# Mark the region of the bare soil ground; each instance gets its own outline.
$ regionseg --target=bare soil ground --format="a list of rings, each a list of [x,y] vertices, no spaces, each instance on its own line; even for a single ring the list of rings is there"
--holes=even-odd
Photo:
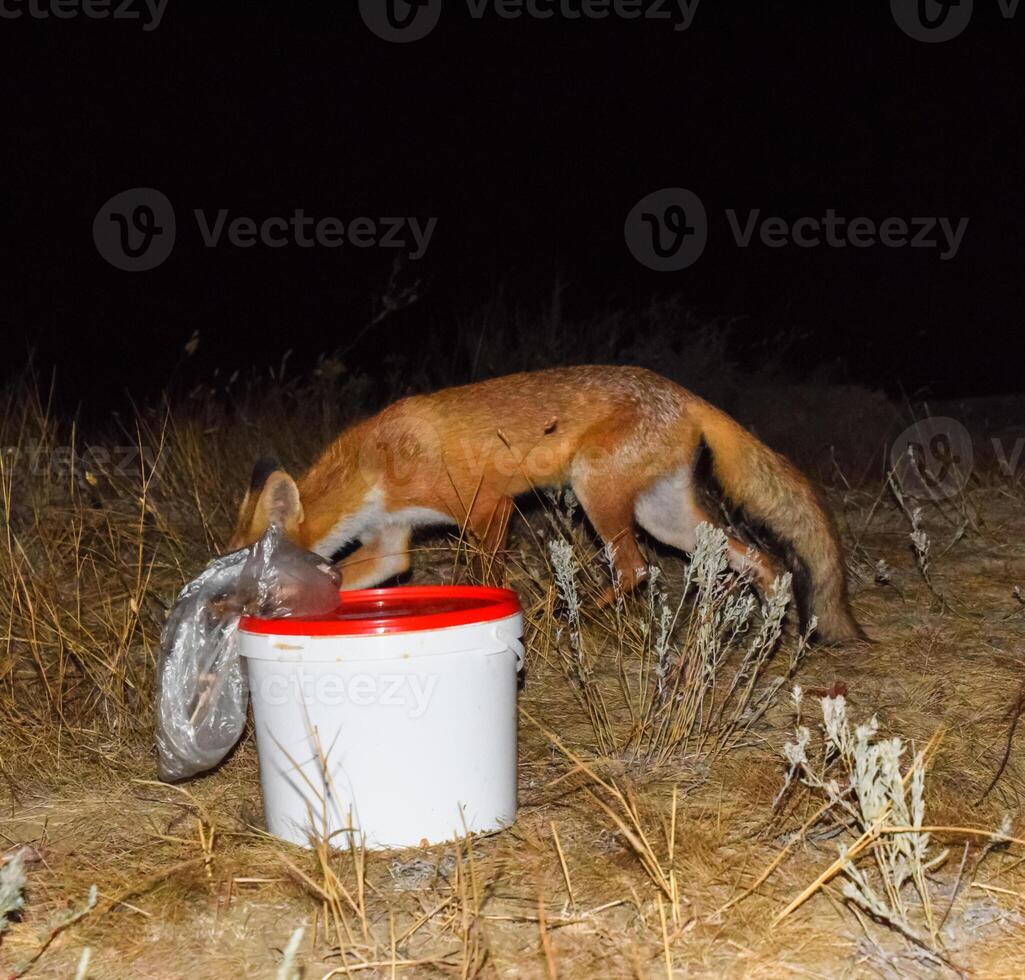
[[[6,553],[0,655],[0,849],[8,858],[21,848],[28,867],[24,907],[1,937],[0,964],[10,976],[72,977],[87,946],[92,958],[82,977],[274,977],[292,932],[304,928],[296,959],[305,976],[722,977],[1020,977],[1025,946],[1025,848],[987,836],[1010,814],[1009,836],[1024,837],[1025,747],[1013,730],[1025,656],[1025,516],[1020,489],[1007,482],[975,483],[960,498],[922,509],[931,551],[927,582],[910,544],[908,518],[880,486],[832,493],[848,543],[856,613],[875,643],[807,651],[793,678],[804,691],[803,721],[821,743],[820,697],[843,693],[853,721],[878,717],[880,734],[905,739],[904,765],[928,745],[925,824],[956,829],[933,832],[933,853],[949,847],[948,859],[927,873],[935,926],[914,940],[844,897],[840,875],[827,879],[789,916],[778,916],[859,837],[847,821],[809,821],[824,799],[798,783],[777,801],[788,769],[781,752],[797,722],[788,682],[727,752],[679,751],[657,765],[625,750],[599,755],[585,702],[566,667],[564,619],[540,538],[548,532],[543,515],[520,527],[513,544],[513,577],[530,619],[527,677],[521,696],[519,818],[505,833],[420,850],[319,855],[263,835],[255,746],[251,732],[221,769],[176,788],[156,784],[148,702],[158,626],[175,588],[201,568],[230,522],[232,464],[182,463],[205,433],[166,435],[177,461],[147,504],[145,489],[118,510],[95,477],[63,490],[24,490],[19,473],[4,472]],[[626,743],[632,720],[616,699],[623,672],[632,677],[643,654],[609,642],[609,625],[594,618],[584,626],[597,668],[595,682],[608,697],[612,730]],[[442,538],[425,538],[415,575],[425,581],[448,577],[454,553]],[[791,627],[759,679],[759,691],[786,673],[796,639]],[[671,592],[683,582],[685,562],[671,553],[655,553]],[[161,501],[215,500],[219,492],[225,505],[171,513]],[[639,621],[645,608],[640,598],[620,614]],[[914,890],[906,888],[909,916],[920,922]],[[1010,745],[1000,780],[980,802]],[[583,552],[590,538],[579,526],[573,534]]]

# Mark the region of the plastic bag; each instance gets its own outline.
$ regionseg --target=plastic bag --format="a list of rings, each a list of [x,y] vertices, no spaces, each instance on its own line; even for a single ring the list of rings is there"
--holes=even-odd
[[[191,776],[217,765],[238,741],[245,723],[249,692],[246,670],[238,651],[237,628],[243,613],[269,618],[323,615],[339,606],[339,577],[323,559],[290,543],[275,524],[251,547],[217,558],[180,592],[162,633],[157,686],[157,720],[158,776],[168,783]]]

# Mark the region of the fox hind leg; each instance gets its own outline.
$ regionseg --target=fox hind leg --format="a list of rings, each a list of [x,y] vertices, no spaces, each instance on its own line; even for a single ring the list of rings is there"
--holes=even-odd
[[[683,467],[657,480],[636,497],[635,516],[638,524],[655,538],[665,544],[688,553],[693,553],[697,542],[697,527],[702,523],[716,524],[698,499],[689,467]],[[728,557],[731,568],[738,573],[749,575],[759,590],[764,593],[778,573],[775,563],[761,551],[749,548],[727,532]]]

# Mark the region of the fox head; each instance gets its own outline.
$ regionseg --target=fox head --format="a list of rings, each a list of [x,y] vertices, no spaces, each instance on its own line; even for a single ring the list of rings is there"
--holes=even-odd
[[[292,477],[273,458],[262,458],[255,464],[249,487],[241,504],[235,530],[227,544],[230,551],[249,546],[261,537],[272,523],[280,525],[286,537],[293,542],[300,543],[299,529],[304,516],[298,488]]]

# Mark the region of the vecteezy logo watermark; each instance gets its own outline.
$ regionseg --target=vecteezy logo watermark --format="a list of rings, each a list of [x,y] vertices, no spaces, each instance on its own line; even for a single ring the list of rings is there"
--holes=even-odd
[[[441,9],[441,0],[359,0],[359,8],[362,19],[368,28],[381,39],[397,43],[406,43],[422,39],[431,32],[439,20]]]
[[[795,247],[866,248],[878,246],[889,248],[938,248],[941,262],[958,255],[970,218],[889,216],[878,221],[864,216],[848,218],[829,207],[823,216],[803,216],[791,221],[779,216],[762,216],[762,209],[751,209],[741,215],[736,209],[725,209],[726,225],[736,245],[741,248],[759,245],[769,248]],[[675,187],[661,189],[645,196],[628,213],[624,227],[627,247],[638,261],[655,271],[677,271],[694,263],[704,251],[709,231],[709,220],[702,202],[692,191]]]
[[[198,208],[192,211],[201,243],[209,249],[226,245],[238,248],[258,246],[275,249],[291,246],[302,248],[337,248],[347,244],[356,248],[403,248],[410,259],[415,260],[425,255],[439,219],[431,216],[422,221],[416,217],[355,217],[346,221],[334,216],[314,218],[298,207],[288,216],[277,215],[258,218],[242,215],[233,216],[227,207],[211,212]],[[175,243],[176,231],[175,210],[166,196],[151,188],[136,188],[116,195],[99,208],[93,224],[93,237],[99,254],[116,268],[128,271],[146,271],[157,267],[168,258]]]
[[[973,446],[971,437],[964,425],[955,419],[944,417],[925,417],[904,430],[891,445],[890,462],[894,478],[903,492],[918,498],[945,499],[955,496],[964,490],[971,474],[973,465]]]
[[[124,191],[110,198],[98,211],[93,222],[93,240],[100,255],[116,268],[126,271],[147,271],[158,266],[170,255],[176,236],[175,212],[168,197],[153,188],[140,187]]]
[[[529,19],[546,20],[555,17],[569,21],[606,19],[610,17],[625,20],[641,19],[672,22],[674,31],[686,31],[691,25],[700,0],[466,0],[467,12],[476,21],[490,15],[505,20]],[[373,33],[384,40],[401,43],[419,40],[427,36],[437,24],[441,10],[441,0],[359,0],[359,8],[364,22]]]
[[[658,190],[644,197],[629,211],[624,224],[624,234],[628,248],[639,262],[655,271],[677,271],[692,265],[701,255],[707,242],[708,222],[704,205],[695,193],[683,188],[671,187]]]
[[[0,18],[19,19],[26,16],[32,19],[43,20],[51,19],[66,20],[82,17],[94,20],[103,20],[107,19],[140,21],[144,32],[153,31],[160,25],[169,0],[0,0]]]
[[[895,22],[910,38],[927,43],[936,43],[953,39],[962,33],[972,17],[973,0],[890,0],[891,12]]]
[[[938,43],[954,39],[966,29],[973,15],[973,0],[890,0],[891,12],[894,20],[903,32],[916,41],[928,43]],[[1004,19],[1012,19],[1017,11],[1019,0],[995,0]]]

